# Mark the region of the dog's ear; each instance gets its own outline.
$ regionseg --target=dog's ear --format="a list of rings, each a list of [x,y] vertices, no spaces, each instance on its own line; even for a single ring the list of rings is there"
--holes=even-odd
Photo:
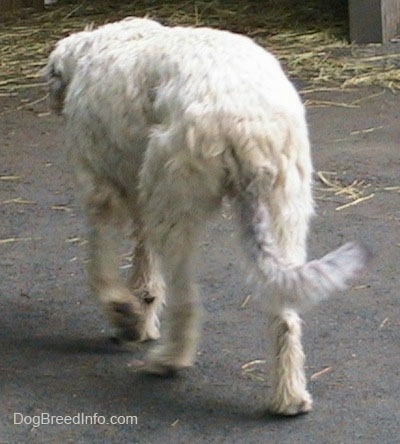
[[[51,109],[55,111],[57,114],[61,114],[64,107],[64,103],[67,83],[63,78],[62,72],[56,69],[55,64],[50,62],[45,69],[45,76],[47,80],[49,91],[49,100]]]

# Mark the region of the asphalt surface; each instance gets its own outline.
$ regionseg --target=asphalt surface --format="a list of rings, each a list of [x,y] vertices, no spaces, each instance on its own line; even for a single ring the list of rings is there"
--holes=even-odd
[[[365,89],[355,92],[306,95],[316,171],[325,171],[322,177],[336,184],[339,188],[330,187],[315,176],[315,191],[318,207],[310,235],[310,257],[319,256],[347,240],[360,239],[374,251],[373,262],[352,289],[329,300],[304,315],[304,341],[310,390],[314,398],[314,412],[294,419],[282,419],[268,415],[264,409],[269,396],[269,348],[261,302],[268,295],[256,295],[254,287],[246,281],[234,218],[227,206],[209,225],[202,239],[198,273],[206,314],[197,364],[175,378],[163,380],[142,375],[135,366],[152,344],[146,344],[131,350],[117,346],[109,340],[111,332],[96,301],[90,297],[85,281],[84,266],[86,255],[84,218],[75,195],[74,183],[62,147],[62,120],[47,113],[46,103],[27,104],[43,95],[43,90],[21,98],[0,98],[0,376],[0,443],[188,443],[399,443],[400,346],[399,258],[400,254],[400,117],[399,96],[387,91]],[[114,420],[132,424],[111,424]]]

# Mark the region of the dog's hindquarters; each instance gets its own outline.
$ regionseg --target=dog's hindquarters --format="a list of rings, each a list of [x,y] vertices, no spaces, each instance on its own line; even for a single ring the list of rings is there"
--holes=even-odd
[[[335,292],[346,289],[349,283],[364,268],[370,253],[362,246],[354,242],[348,243],[320,259],[306,262],[306,240],[310,218],[314,212],[311,186],[312,180],[312,167],[305,119],[300,117],[293,122],[287,121],[287,126],[280,138],[267,135],[262,139],[247,140],[245,146],[234,147],[236,170],[232,177],[234,190],[233,194],[237,200],[246,250],[260,283],[272,287],[274,291],[269,300],[269,305],[278,310],[288,308],[302,310],[326,298]]]
[[[297,298],[289,294],[286,290],[279,287],[280,280],[289,273],[290,267],[299,267],[306,262],[306,241],[310,218],[313,213],[313,202],[311,190],[312,169],[307,132],[304,121],[300,119],[297,125],[290,125],[289,121],[281,122],[279,134],[268,138],[268,128],[264,128],[266,134],[250,149],[241,150],[236,154],[241,172],[241,179],[236,181],[236,200],[245,249],[249,260],[250,273],[255,275],[263,292],[267,292],[266,285],[277,281],[278,285],[272,285],[265,301],[268,323],[268,329],[273,345],[273,397],[269,408],[275,413],[292,415],[309,411],[312,407],[312,399],[306,388],[306,379],[304,369],[305,357],[301,341],[301,320],[295,309],[286,308],[286,301]]]
[[[287,120],[280,125],[281,133],[268,137],[268,128],[265,129],[266,136],[246,140],[246,146],[234,146],[236,171],[233,181],[235,189],[234,194],[237,204],[245,249],[250,262],[250,272],[255,276],[263,291],[269,291],[265,301],[270,331],[274,347],[274,392],[270,408],[275,414],[293,415],[306,412],[312,409],[312,399],[306,388],[304,365],[305,358],[301,342],[301,320],[297,311],[313,304],[334,292],[345,288],[348,279],[352,279],[365,263],[366,255],[362,247],[355,244],[348,244],[318,260],[306,262],[306,241],[310,218],[314,212],[311,186],[312,182],[312,167],[308,136],[304,117],[300,112],[295,121]]]

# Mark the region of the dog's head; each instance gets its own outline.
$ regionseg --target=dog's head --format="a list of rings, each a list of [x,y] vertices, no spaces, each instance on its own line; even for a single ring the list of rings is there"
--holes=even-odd
[[[83,31],[79,33],[74,34],[59,41],[49,57],[48,63],[44,70],[44,74],[48,83],[50,108],[60,115],[64,108],[64,103],[68,87],[71,82],[80,59],[86,55],[90,46],[90,39],[87,38],[90,32]]]
[[[144,18],[129,17],[121,21],[104,25],[94,29],[92,25],[87,26],[84,31],[75,33],[59,41],[53,51],[50,55],[48,63],[44,71],[49,87],[50,103],[51,108],[56,112],[61,114],[64,108],[64,103],[69,84],[71,83],[80,60],[87,56],[92,57],[113,46],[119,46],[127,42],[138,40],[152,35],[165,28],[157,22]]]

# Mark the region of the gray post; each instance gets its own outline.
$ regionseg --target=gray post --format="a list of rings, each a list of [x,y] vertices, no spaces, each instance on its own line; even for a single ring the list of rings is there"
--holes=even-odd
[[[359,43],[387,43],[400,34],[400,0],[349,0],[350,40]]]

